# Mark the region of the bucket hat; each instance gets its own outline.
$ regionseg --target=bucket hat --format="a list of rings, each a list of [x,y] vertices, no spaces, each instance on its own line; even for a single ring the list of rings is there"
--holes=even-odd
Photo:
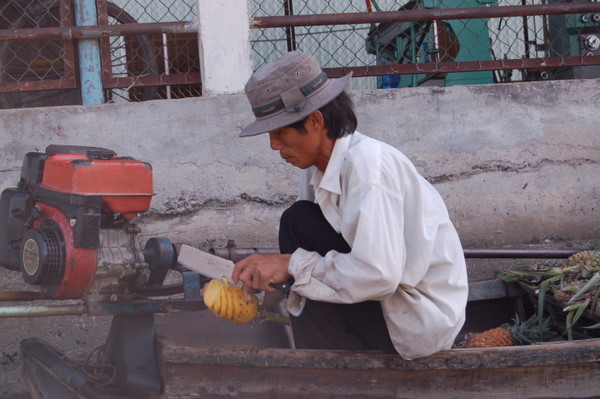
[[[256,120],[243,128],[239,137],[252,136],[284,127],[299,121],[330,102],[343,92],[350,80],[352,72],[339,79],[329,79],[311,54],[300,51],[293,51],[287,53],[276,61],[262,66],[255,71],[245,86],[245,91]]]

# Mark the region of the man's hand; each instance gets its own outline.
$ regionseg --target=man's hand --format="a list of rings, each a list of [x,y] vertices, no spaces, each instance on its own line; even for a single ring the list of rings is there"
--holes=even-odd
[[[270,286],[271,283],[280,283],[288,280],[292,276],[288,271],[289,260],[292,254],[253,254],[236,263],[232,275],[232,280],[235,285],[240,281],[243,285],[244,292],[247,298],[257,290],[274,291],[274,287]]]

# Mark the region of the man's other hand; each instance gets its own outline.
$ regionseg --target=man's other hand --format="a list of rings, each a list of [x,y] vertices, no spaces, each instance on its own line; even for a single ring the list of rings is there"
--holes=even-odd
[[[276,290],[269,284],[276,283],[286,282],[292,276],[288,271],[288,267],[291,254],[252,254],[236,263],[231,277],[234,284],[242,283],[244,292],[247,298],[251,296],[256,290],[262,290],[270,292]]]

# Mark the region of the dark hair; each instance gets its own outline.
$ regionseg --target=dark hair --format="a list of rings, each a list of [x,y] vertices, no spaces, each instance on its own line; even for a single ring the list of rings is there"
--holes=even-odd
[[[334,99],[318,110],[323,114],[325,125],[328,129],[328,137],[334,139],[340,138],[352,133],[356,130],[357,124],[357,118],[354,111],[352,101],[349,95],[344,91]],[[303,119],[288,126],[302,132],[306,131],[304,127],[308,117]]]

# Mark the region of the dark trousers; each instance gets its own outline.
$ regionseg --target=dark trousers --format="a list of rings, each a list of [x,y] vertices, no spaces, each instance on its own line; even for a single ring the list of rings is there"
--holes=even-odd
[[[387,330],[380,303],[376,301],[368,301],[352,304],[338,304],[308,300],[300,316],[291,318],[295,344],[297,349],[339,349],[358,350],[369,349],[380,350],[390,353],[396,353]],[[349,253],[351,248],[341,235],[335,232],[323,215],[319,206],[309,201],[298,201],[284,212],[280,221],[279,244],[281,253],[292,253],[298,248],[317,252],[323,256],[330,250],[335,250],[341,253]]]

